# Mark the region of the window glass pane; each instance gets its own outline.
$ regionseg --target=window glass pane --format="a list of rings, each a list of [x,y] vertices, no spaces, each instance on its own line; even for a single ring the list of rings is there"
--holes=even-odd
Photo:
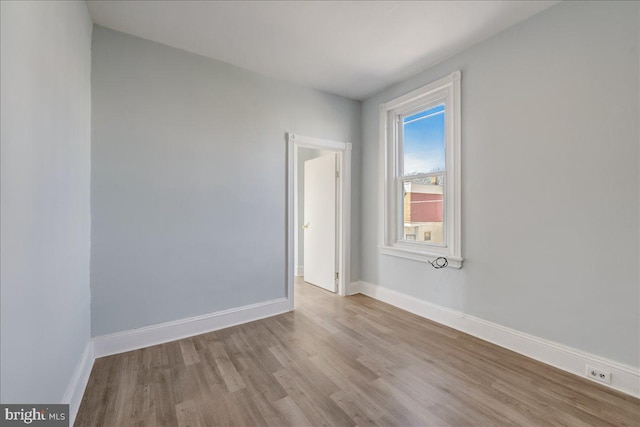
[[[407,179],[403,181],[403,216],[404,220],[402,238],[403,240],[420,241],[435,244],[444,244],[444,238],[444,208],[443,204],[444,188],[444,174],[432,177],[415,179]]]
[[[439,105],[403,119],[404,173],[405,176],[413,175],[421,173],[427,173],[445,171],[445,105]]]

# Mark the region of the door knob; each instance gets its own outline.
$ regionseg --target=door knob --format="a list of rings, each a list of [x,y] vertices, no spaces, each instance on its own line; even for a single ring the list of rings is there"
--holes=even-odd
[[[308,229],[309,227],[310,222],[309,224],[309,222],[303,225],[303,229]]]

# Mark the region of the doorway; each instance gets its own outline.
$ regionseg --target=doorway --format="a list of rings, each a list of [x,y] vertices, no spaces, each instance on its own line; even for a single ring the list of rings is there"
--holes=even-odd
[[[304,277],[304,281],[334,293],[337,289],[337,281],[339,273],[337,269],[337,188],[339,181],[337,166],[337,153],[329,151],[322,151],[306,148],[300,148],[298,152],[297,188],[295,196],[299,197],[296,205],[297,211],[296,220],[298,236],[294,243],[294,262],[296,270],[295,275]]]
[[[339,295],[346,295],[349,282],[350,248],[350,201],[351,179],[351,144],[347,143],[313,138],[287,133],[287,223],[286,256],[287,297],[292,310],[294,306],[294,281],[296,275],[315,274],[310,271],[302,271],[302,264],[308,264],[308,255],[322,257],[321,268],[323,278],[327,275],[327,269],[335,270],[327,285],[326,276],[323,280],[326,286],[319,283],[315,284],[335,292]],[[312,233],[328,226],[318,221],[317,212],[315,219],[304,213],[302,197],[306,193],[299,187],[301,183],[299,179],[304,167],[305,161],[314,159],[309,163],[314,179],[322,181],[320,193],[326,193],[315,198],[314,203],[323,205],[333,197],[336,206],[328,206],[333,212],[334,239],[326,239],[326,233],[313,243],[316,248],[306,248],[313,253],[303,255],[306,251],[300,250],[306,232],[313,242]],[[324,214],[321,209],[319,214],[327,219],[327,206],[324,206]],[[326,184],[330,174],[334,175],[332,183]],[[332,245],[334,249],[333,253],[329,250]],[[331,185],[334,191],[332,197]]]

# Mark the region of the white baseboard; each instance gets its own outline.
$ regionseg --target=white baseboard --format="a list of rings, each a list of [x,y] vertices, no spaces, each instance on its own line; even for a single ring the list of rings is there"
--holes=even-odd
[[[93,349],[93,343],[89,341],[74,372],[62,399],[62,403],[69,404],[69,425],[73,425],[81,403],[90,375],[93,365],[94,360]]]
[[[275,300],[263,302],[208,314],[154,325],[93,338],[93,353],[96,358],[111,355],[164,343],[249,322],[287,312],[291,310],[289,298],[281,298]]]
[[[361,289],[360,282],[358,281],[354,282],[351,282],[348,287],[346,294],[347,295],[354,295],[360,293],[361,293]]]
[[[303,276],[304,274],[304,266],[296,266],[295,271],[295,275],[296,277]]]
[[[360,281],[356,286],[351,288],[352,293],[356,288],[363,294],[418,315],[461,331],[555,367],[585,378],[587,364],[595,368],[611,372],[611,384],[598,383],[636,397],[640,397],[640,369],[613,361],[531,335],[451,309],[424,301],[408,295],[369,283]]]

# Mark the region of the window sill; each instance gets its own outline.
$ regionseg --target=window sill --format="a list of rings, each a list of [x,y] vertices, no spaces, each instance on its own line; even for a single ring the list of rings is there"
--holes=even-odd
[[[462,268],[463,258],[436,252],[437,251],[421,251],[391,246],[379,246],[378,249],[381,254],[423,262],[429,263],[438,257],[446,257],[448,261],[448,267],[459,269]]]

